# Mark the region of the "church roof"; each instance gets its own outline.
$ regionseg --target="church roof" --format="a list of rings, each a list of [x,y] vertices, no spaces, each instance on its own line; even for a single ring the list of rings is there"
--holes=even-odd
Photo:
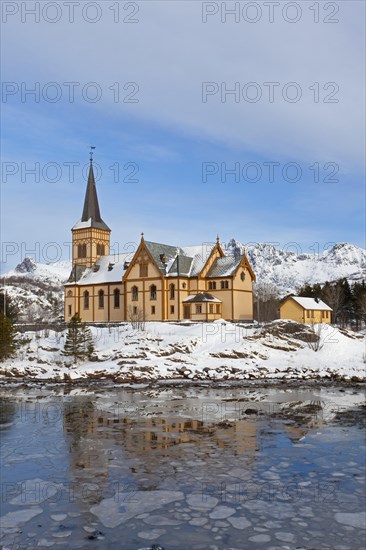
[[[207,278],[221,277],[230,276],[234,274],[239,265],[241,261],[243,256],[239,254],[240,255],[230,255],[217,258],[213,265],[207,274]]]
[[[101,218],[96,187],[92,161],[91,159],[90,164],[87,187],[84,202],[84,206],[81,220],[74,225],[72,229],[79,229],[92,227],[110,231],[109,227],[105,223]]]
[[[114,254],[107,256],[101,256],[97,261],[94,266],[90,268],[86,268],[77,282],[78,285],[105,284],[103,283],[121,283],[123,277],[133,256],[133,253],[123,253],[119,254]],[[72,285],[76,283],[68,283]]]
[[[185,303],[201,303],[206,302],[221,303],[222,301],[211,294],[206,292],[202,292],[194,295],[190,295],[182,301]]]

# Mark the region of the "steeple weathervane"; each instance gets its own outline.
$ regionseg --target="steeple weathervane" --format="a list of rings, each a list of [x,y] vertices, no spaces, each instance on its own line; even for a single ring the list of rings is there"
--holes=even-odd
[[[96,146],[90,146],[90,160],[91,164],[93,161],[93,157],[94,151],[96,148]]]

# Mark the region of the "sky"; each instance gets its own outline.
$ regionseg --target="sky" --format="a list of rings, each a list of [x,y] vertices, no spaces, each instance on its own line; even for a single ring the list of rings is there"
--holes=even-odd
[[[296,251],[326,250],[332,242],[348,242],[365,247],[365,5],[364,1],[312,2],[201,2],[196,0],[25,2],[2,1],[2,91],[1,272],[15,266],[26,256],[45,263],[70,258],[71,226],[80,219],[84,199],[90,146],[95,145],[94,158],[101,215],[112,230],[111,240],[113,252],[131,250],[145,233],[145,239],[179,246],[213,242],[218,234],[224,244],[234,237],[243,243],[270,242],[283,249],[296,242]]]

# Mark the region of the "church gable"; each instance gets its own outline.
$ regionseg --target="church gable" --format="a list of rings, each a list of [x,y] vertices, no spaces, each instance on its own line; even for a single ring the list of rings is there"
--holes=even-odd
[[[162,278],[162,271],[158,266],[154,258],[150,252],[143,239],[142,240],[126,272],[124,276],[124,281],[137,279],[142,278]]]

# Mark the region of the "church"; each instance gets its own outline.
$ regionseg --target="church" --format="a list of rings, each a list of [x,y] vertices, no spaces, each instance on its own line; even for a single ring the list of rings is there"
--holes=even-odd
[[[255,276],[245,254],[224,253],[217,236],[216,243],[183,247],[147,241],[142,233],[139,245],[134,253],[110,254],[110,229],[101,217],[91,155],[87,186],[81,220],[72,227],[72,269],[69,279],[65,285],[65,320],[69,321],[76,312],[84,322],[154,321],[213,321],[221,318],[233,321],[253,321],[253,284]]]

